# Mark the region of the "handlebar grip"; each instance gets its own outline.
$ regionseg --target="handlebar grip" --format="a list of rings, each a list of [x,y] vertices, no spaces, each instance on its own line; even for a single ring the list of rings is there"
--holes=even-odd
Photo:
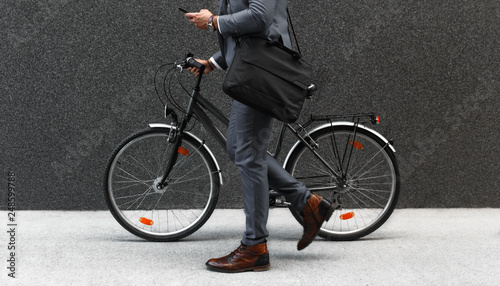
[[[203,73],[205,66],[197,61],[193,58],[192,57],[188,57],[186,60],[186,63],[187,67],[194,67],[200,70],[201,73]]]

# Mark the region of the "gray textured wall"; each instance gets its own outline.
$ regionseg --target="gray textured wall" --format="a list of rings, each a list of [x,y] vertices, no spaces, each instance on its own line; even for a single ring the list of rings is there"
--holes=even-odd
[[[395,140],[403,179],[400,207],[500,207],[499,183],[500,123],[500,3],[496,0],[388,1],[301,1],[289,1],[303,52],[314,66],[320,91],[309,108],[324,113],[377,111],[384,120],[377,130]],[[214,12],[218,1],[60,0],[36,1],[6,0],[0,2],[1,32],[0,52],[1,124],[1,168],[3,172],[2,195],[5,191],[8,172],[16,172],[18,206],[23,209],[105,209],[102,186],[105,163],[113,148],[129,133],[146,127],[148,122],[162,122],[161,109],[153,91],[152,76],[161,63],[177,60],[190,50],[200,57],[209,57],[217,48],[215,35],[196,30],[177,12],[177,6],[192,10],[207,7]],[[227,160],[221,147],[213,146],[225,171],[220,207],[240,206],[239,178],[230,176],[237,171]],[[218,72],[207,77],[204,93],[227,111],[230,100],[219,90],[224,73]]]

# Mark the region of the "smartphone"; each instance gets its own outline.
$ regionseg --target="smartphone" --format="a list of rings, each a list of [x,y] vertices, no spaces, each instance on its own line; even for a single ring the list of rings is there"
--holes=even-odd
[[[186,10],[181,8],[177,8],[180,9],[178,10],[186,14],[186,13],[190,13]]]

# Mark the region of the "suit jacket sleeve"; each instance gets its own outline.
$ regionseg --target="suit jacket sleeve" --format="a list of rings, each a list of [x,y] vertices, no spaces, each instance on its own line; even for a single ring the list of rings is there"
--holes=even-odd
[[[218,22],[221,33],[224,38],[262,32],[269,28],[273,22],[276,8],[276,0],[249,0],[248,8],[238,11],[233,10],[233,14],[219,16]]]
[[[220,15],[218,19],[219,32],[223,38],[229,38],[235,36],[239,36],[256,33],[261,33],[267,30],[273,23],[275,16],[277,4],[277,0],[248,0],[248,6],[247,6],[240,2],[235,4],[231,9],[233,13],[226,15]],[[213,58],[221,68],[225,69],[229,68],[223,55],[220,51],[213,55]]]

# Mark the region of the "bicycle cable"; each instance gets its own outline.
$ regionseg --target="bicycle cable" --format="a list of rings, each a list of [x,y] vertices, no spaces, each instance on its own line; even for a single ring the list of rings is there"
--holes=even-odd
[[[175,67],[174,66],[165,76],[163,82],[163,87],[165,96],[171,105],[180,111],[183,112],[183,109],[179,106],[175,100],[172,95],[171,88],[171,80],[173,76],[176,73],[172,73],[171,76],[170,73]],[[167,78],[168,80],[168,84],[167,83]],[[167,87],[167,85],[168,86],[168,90]]]
[[[156,79],[161,69],[166,66],[174,64],[175,63],[169,63],[161,65],[156,71],[153,80],[154,80],[154,84],[155,92],[158,98],[162,104],[164,107],[165,105],[165,104],[162,99],[160,95],[156,83],[157,85]],[[172,68],[166,73],[168,73],[174,68]]]
[[[166,66],[170,64],[165,64],[159,67],[155,75],[154,81],[155,89],[157,95],[164,108],[168,103],[174,108],[180,112],[185,113],[188,111],[178,101],[174,96],[172,90],[172,83],[175,77],[178,84],[190,99],[192,96],[182,82],[177,72],[173,72],[177,67],[176,63],[173,63],[174,67],[170,68],[165,74],[163,78],[163,94],[168,102],[165,102],[160,95],[156,83],[156,79],[161,69]],[[186,127],[185,131],[189,131],[195,127],[196,123],[199,119],[196,115],[192,114],[195,121],[192,121],[192,126]]]

